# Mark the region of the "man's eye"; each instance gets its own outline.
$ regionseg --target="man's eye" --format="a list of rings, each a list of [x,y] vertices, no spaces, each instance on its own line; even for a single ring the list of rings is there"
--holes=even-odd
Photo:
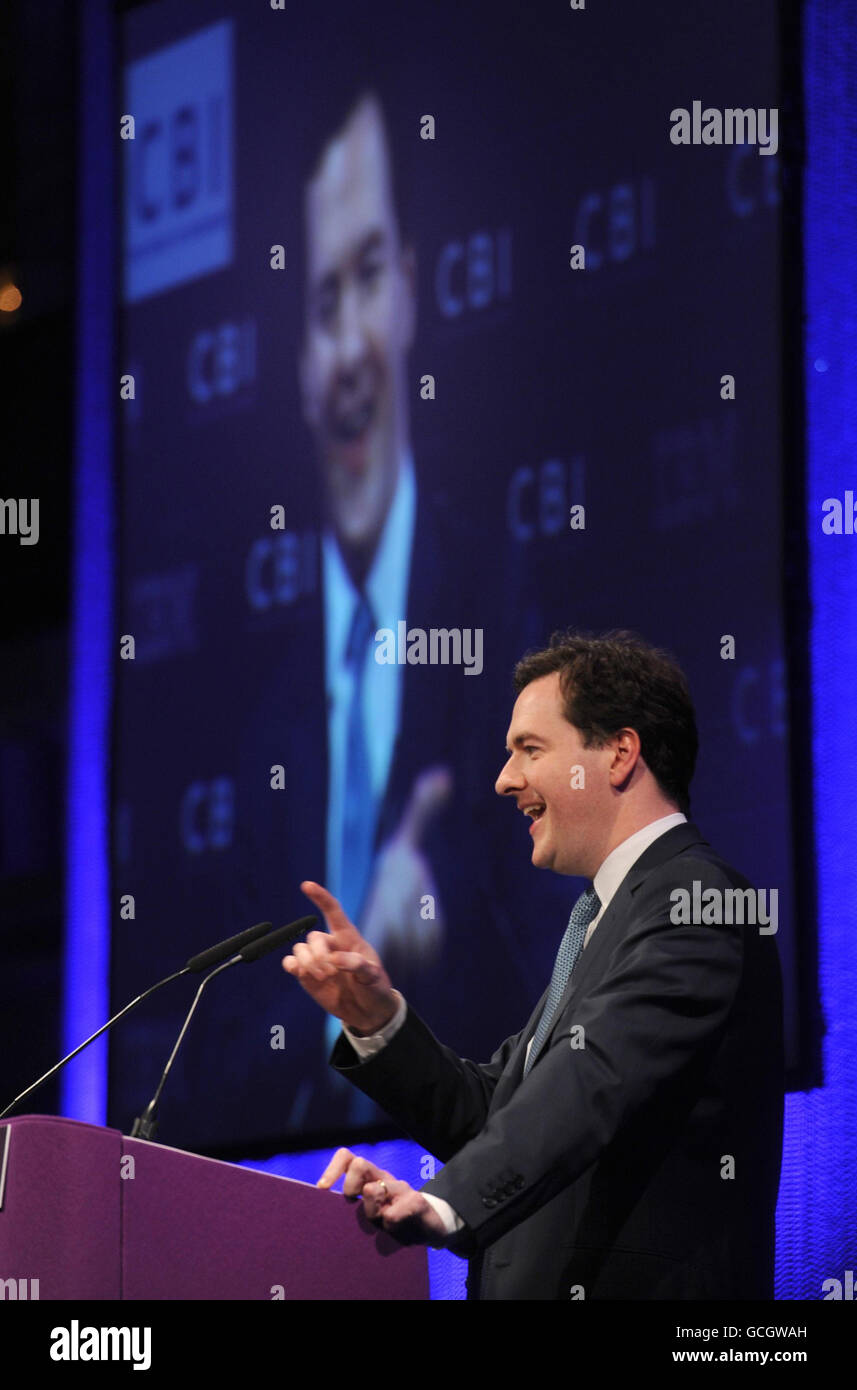
[[[332,321],[335,315],[336,308],[335,297],[331,295],[320,298],[317,303],[316,310],[319,322],[325,325],[329,325]]]
[[[536,752],[538,751],[537,747],[532,745],[527,745],[529,746],[524,746],[524,751],[528,753]]]

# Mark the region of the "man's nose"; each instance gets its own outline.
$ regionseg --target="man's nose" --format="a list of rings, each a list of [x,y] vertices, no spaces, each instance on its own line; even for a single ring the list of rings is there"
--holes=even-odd
[[[354,370],[359,364],[363,355],[365,346],[365,334],[358,292],[355,286],[349,284],[342,293],[336,343],[337,353],[337,364],[340,370],[347,372]]]
[[[495,792],[499,795],[509,794],[521,789],[524,783],[522,773],[514,767],[514,759],[510,757],[501,771],[495,783]]]

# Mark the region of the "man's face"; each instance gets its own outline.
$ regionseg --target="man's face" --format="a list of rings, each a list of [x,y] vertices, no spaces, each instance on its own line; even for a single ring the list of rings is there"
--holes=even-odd
[[[578,729],[564,717],[558,672],[540,678],[527,685],[516,700],[507,737],[508,760],[494,786],[498,794],[513,795],[520,810],[535,812],[528,829],[533,843],[531,862],[537,867],[551,869],[560,874],[593,877],[604,858],[615,809],[608,775],[615,754],[609,742],[604,748],[584,748]],[[582,787],[572,787],[573,769],[582,767],[583,771]]]
[[[363,101],[327,148],[315,178],[308,184],[305,203],[307,235],[307,309],[300,372],[305,416],[316,437],[333,524],[345,549],[366,557],[374,552],[396,484],[400,451],[407,439],[405,359],[414,332],[414,270],[412,254],[400,250],[392,196],[388,156],[380,109],[372,99]]]

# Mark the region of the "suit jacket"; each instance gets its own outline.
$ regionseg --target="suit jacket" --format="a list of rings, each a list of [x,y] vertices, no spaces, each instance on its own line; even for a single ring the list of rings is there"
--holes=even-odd
[[[362,1065],[342,1034],[330,1061],[447,1166],[422,1189],[446,1199],[467,1224],[451,1247],[471,1259],[468,1296],[483,1299],[769,1299],[773,1297],[774,1218],[781,1159],[783,1103],[782,983],[775,940],[749,925],[673,925],[670,892],[676,888],[750,888],[749,882],[719,858],[690,822],[670,829],[648,847],[624,878],[577,963],[547,1042],[526,1078],[522,1075],[527,1043],[534,1033],[545,995],[522,1030],[502,1043],[488,1064],[476,1065],[439,1043],[414,1010],[384,1049]]]

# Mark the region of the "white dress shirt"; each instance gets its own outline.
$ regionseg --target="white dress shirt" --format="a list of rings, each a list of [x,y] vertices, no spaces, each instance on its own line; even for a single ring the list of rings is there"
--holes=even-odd
[[[633,834],[616,847],[601,864],[593,880],[593,886],[601,903],[600,910],[588,927],[584,940],[585,949],[613,896],[635,862],[654,841],[673,827],[686,822],[685,815],[677,811],[652,822]],[[394,991],[399,1001],[396,1014],[378,1033],[364,1037],[356,1036],[343,1024],[342,1029],[351,1045],[362,1061],[378,1053],[401,1027],[407,1012],[407,1003],[398,991]],[[451,1235],[465,1224],[446,1200],[424,1192],[424,1197],[442,1217],[447,1234]],[[532,1043],[532,1037],[527,1048],[527,1057]]]

